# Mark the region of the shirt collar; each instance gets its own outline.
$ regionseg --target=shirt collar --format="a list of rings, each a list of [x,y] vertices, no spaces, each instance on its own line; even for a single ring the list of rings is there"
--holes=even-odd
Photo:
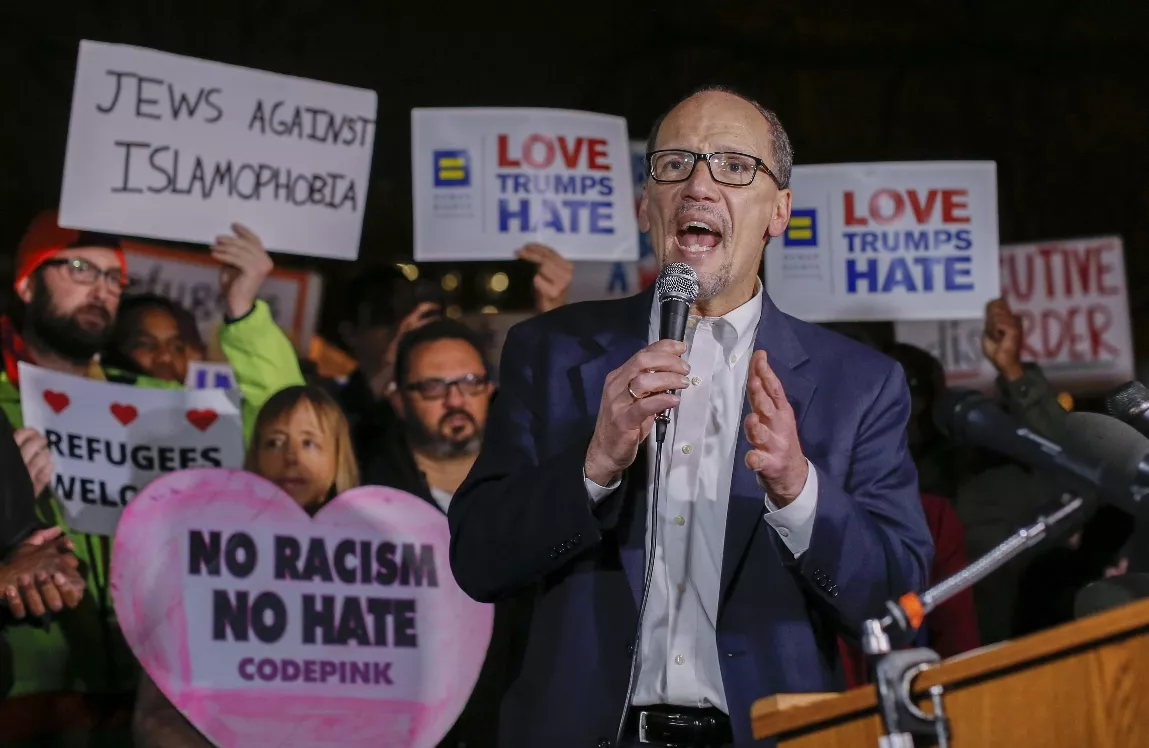
[[[740,360],[753,344],[761,317],[763,288],[760,280],[756,279],[755,293],[750,300],[719,318],[705,317],[691,315],[688,322],[687,336],[690,337],[693,330],[700,326],[711,328],[715,337],[720,343],[726,356],[736,355]],[[660,305],[656,294],[652,303],[649,328],[650,341],[657,341],[661,322]]]

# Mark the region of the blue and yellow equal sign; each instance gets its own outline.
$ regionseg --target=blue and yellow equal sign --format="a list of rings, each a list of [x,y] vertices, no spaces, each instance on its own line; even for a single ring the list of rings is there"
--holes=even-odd
[[[818,245],[816,211],[815,209],[798,209],[792,211],[790,220],[784,235],[783,244],[788,247],[813,247]]]
[[[470,185],[470,161],[468,152],[464,150],[437,150],[433,152],[434,160],[434,187],[464,187]]]

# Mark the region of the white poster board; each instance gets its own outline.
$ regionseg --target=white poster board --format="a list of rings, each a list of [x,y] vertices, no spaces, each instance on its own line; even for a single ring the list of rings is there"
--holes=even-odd
[[[128,294],[154,294],[166,297],[178,303],[193,314],[212,358],[219,358],[222,354],[217,350],[219,326],[223,323],[226,305],[219,286],[220,265],[204,252],[184,251],[126,240],[124,246],[129,278]],[[317,324],[322,293],[322,277],[316,272],[304,272],[275,268],[260,288],[259,297],[268,303],[274,320],[286,333],[299,353],[306,355]]]
[[[1122,241],[1118,236],[1002,246],[1001,251],[1001,293],[1021,319],[1023,327],[1022,360],[1039,364],[1052,385],[1079,393],[1100,391],[1135,378],[1133,349]],[[990,388],[997,374],[981,352],[982,319],[972,320],[925,322],[899,322],[894,329],[898,340],[927,350],[944,364],[949,384],[984,389]]]
[[[548,245],[570,260],[623,261],[639,258],[626,120],[608,115],[559,110],[490,108],[486,109],[412,109],[412,169],[414,204],[415,261],[511,259],[517,249],[532,241]]]
[[[237,389],[234,371],[230,365],[222,362],[206,361],[189,362],[185,382],[185,386],[190,389]]]
[[[268,249],[310,256],[349,259],[357,257],[375,134],[376,100],[375,92],[170,54],[138,47],[81,41],[69,127],[59,219],[62,226],[127,235],[209,244],[238,220],[260,235]]]
[[[68,527],[79,532],[112,536],[125,506],[145,485],[162,474],[193,467],[241,467],[245,455],[241,415],[236,396],[222,390],[149,389],[70,376],[20,362],[21,404],[25,425],[41,432],[47,440],[54,464],[53,493],[62,508]]]
[[[916,162],[795,166],[791,181],[793,204],[790,223],[783,236],[773,240],[766,251],[767,285],[772,299],[783,311],[812,322],[980,318],[986,302],[998,294],[998,232],[995,164],[991,162]]]
[[[639,261],[599,262],[577,262],[568,296],[568,302],[627,297],[644,289],[654,281],[658,273],[658,260],[653,251],[649,234],[642,232],[638,233]],[[646,141],[632,140],[630,144],[631,164],[636,211],[647,176],[645,157]]]

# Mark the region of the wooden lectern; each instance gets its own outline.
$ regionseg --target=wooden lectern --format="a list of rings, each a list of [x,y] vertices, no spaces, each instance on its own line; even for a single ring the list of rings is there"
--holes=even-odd
[[[1024,745],[1045,748],[1149,748],[1149,601],[1141,601],[1011,642],[992,645],[950,660],[920,675],[914,684],[919,706],[928,713],[933,711],[924,695],[931,686],[941,684],[945,688],[944,708],[949,720],[953,748],[1016,748]],[[877,748],[882,725],[874,686],[866,686],[840,694],[804,694],[780,695],[759,700],[752,707],[751,719],[755,738],[777,736],[779,748]]]

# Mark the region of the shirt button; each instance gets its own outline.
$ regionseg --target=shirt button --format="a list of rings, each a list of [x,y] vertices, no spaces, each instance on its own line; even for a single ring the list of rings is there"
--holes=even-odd
[[[785,537],[783,538],[788,537],[790,533],[788,529],[787,529],[783,527],[778,529],[778,532],[780,536]]]
[[[682,453],[686,455],[691,454],[693,449],[691,444],[684,444],[681,448]]]
[[[684,583],[680,583],[677,585],[677,589],[680,594],[684,593],[686,589],[686,585]]]
[[[676,516],[674,519],[675,524],[679,526],[685,526],[685,521],[684,517],[680,516]]]
[[[729,357],[729,363],[732,364],[736,364],[738,360],[738,356],[733,354]]]
[[[692,385],[697,386],[701,384],[701,378],[697,376],[694,376],[691,380]]]
[[[675,656],[675,663],[678,665],[683,665],[685,661],[685,659],[683,655],[680,654]]]

